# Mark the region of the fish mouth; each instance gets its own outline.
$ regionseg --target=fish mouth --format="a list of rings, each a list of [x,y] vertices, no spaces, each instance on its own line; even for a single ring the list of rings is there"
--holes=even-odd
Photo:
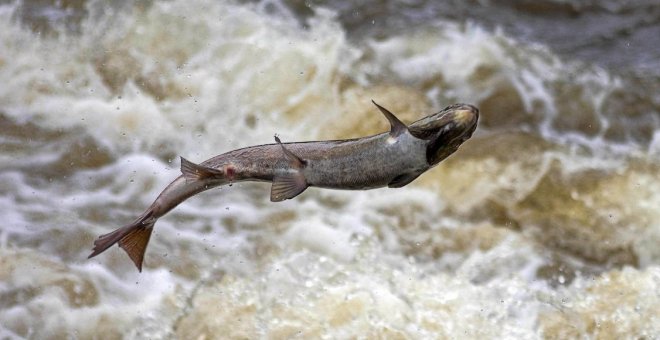
[[[453,118],[453,122],[459,125],[464,126],[476,127],[476,124],[478,120],[479,114],[479,110],[475,106],[467,104],[460,104],[461,106],[454,111]]]
[[[467,104],[455,104],[452,108],[444,117],[446,122],[438,131],[437,135],[435,137],[437,143],[448,146],[462,143],[471,137],[477,126],[479,115],[479,110],[475,106]]]
[[[459,130],[463,130],[460,143],[464,142],[471,137],[477,126],[479,115],[479,110],[475,106],[467,104],[461,104],[461,107],[454,111],[452,122],[455,126],[452,128]]]
[[[479,110],[475,106],[467,104],[456,104],[446,109],[446,112],[440,120],[444,120],[444,124],[439,128],[427,147],[427,162],[431,165],[435,165],[456,151],[461,144],[470,138],[476,129],[479,117]]]

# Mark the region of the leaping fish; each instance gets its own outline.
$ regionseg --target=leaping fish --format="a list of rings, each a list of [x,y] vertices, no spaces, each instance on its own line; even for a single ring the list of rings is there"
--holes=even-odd
[[[93,251],[88,258],[97,256],[116,243],[123,249],[141,272],[145,252],[156,221],[185,200],[203,191],[226,184],[243,181],[272,182],[270,201],[277,202],[293,198],[312,186],[322,188],[354,190],[363,190],[383,187],[398,188],[406,185],[456,151],[461,144],[471,137],[477,126],[479,111],[475,106],[464,104],[455,104],[419,120],[407,126],[392,113],[372,100],[391,125],[391,131],[357,139],[283,143],[275,136],[276,143],[242,148],[219,155],[198,164],[181,157],[181,175],[168,185],[145,212],[131,223],[99,237],[94,243]]]

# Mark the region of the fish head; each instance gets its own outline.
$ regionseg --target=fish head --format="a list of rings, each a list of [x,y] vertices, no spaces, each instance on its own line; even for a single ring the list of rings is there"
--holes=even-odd
[[[434,166],[457,150],[460,145],[471,137],[477,126],[479,115],[479,110],[475,106],[467,104],[455,104],[449,106],[441,111],[421,119],[413,123],[409,127],[410,133],[414,136],[428,141],[426,153],[427,162],[430,166]]]

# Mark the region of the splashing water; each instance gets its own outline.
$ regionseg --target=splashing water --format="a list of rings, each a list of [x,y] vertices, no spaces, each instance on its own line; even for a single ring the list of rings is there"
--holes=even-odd
[[[0,4],[0,217],[0,338],[105,338],[290,337],[478,338],[653,337],[660,333],[660,193],[659,102],[656,78],[616,72],[588,63],[562,58],[542,44],[533,44],[473,22],[463,23],[441,18],[394,32],[372,28],[357,37],[337,11],[317,7],[303,17],[284,2],[224,3],[179,0],[144,4],[127,2],[115,9],[99,1],[39,7],[31,2]],[[388,124],[370,104],[370,98],[382,103],[408,123],[454,102],[469,102],[481,108],[482,120],[476,135],[452,157],[405,188],[352,192],[311,189],[292,201],[270,204],[265,184],[239,184],[198,195],[180,206],[159,222],[146,255],[144,273],[138,274],[124,253],[116,249],[92,260],[86,260],[94,238],[134,219],[178,173],[178,154],[197,162],[235,148],[270,142],[275,132],[287,141],[357,137],[386,130]]]

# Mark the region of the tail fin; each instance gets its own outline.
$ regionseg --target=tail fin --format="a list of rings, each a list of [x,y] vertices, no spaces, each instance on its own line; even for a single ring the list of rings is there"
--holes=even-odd
[[[125,251],[134,263],[139,271],[141,272],[144,256],[156,219],[152,217],[152,212],[150,208],[148,211],[133,222],[110,233],[100,236],[94,243],[93,251],[87,258],[91,258],[96,256],[103,252],[116,243]]]

